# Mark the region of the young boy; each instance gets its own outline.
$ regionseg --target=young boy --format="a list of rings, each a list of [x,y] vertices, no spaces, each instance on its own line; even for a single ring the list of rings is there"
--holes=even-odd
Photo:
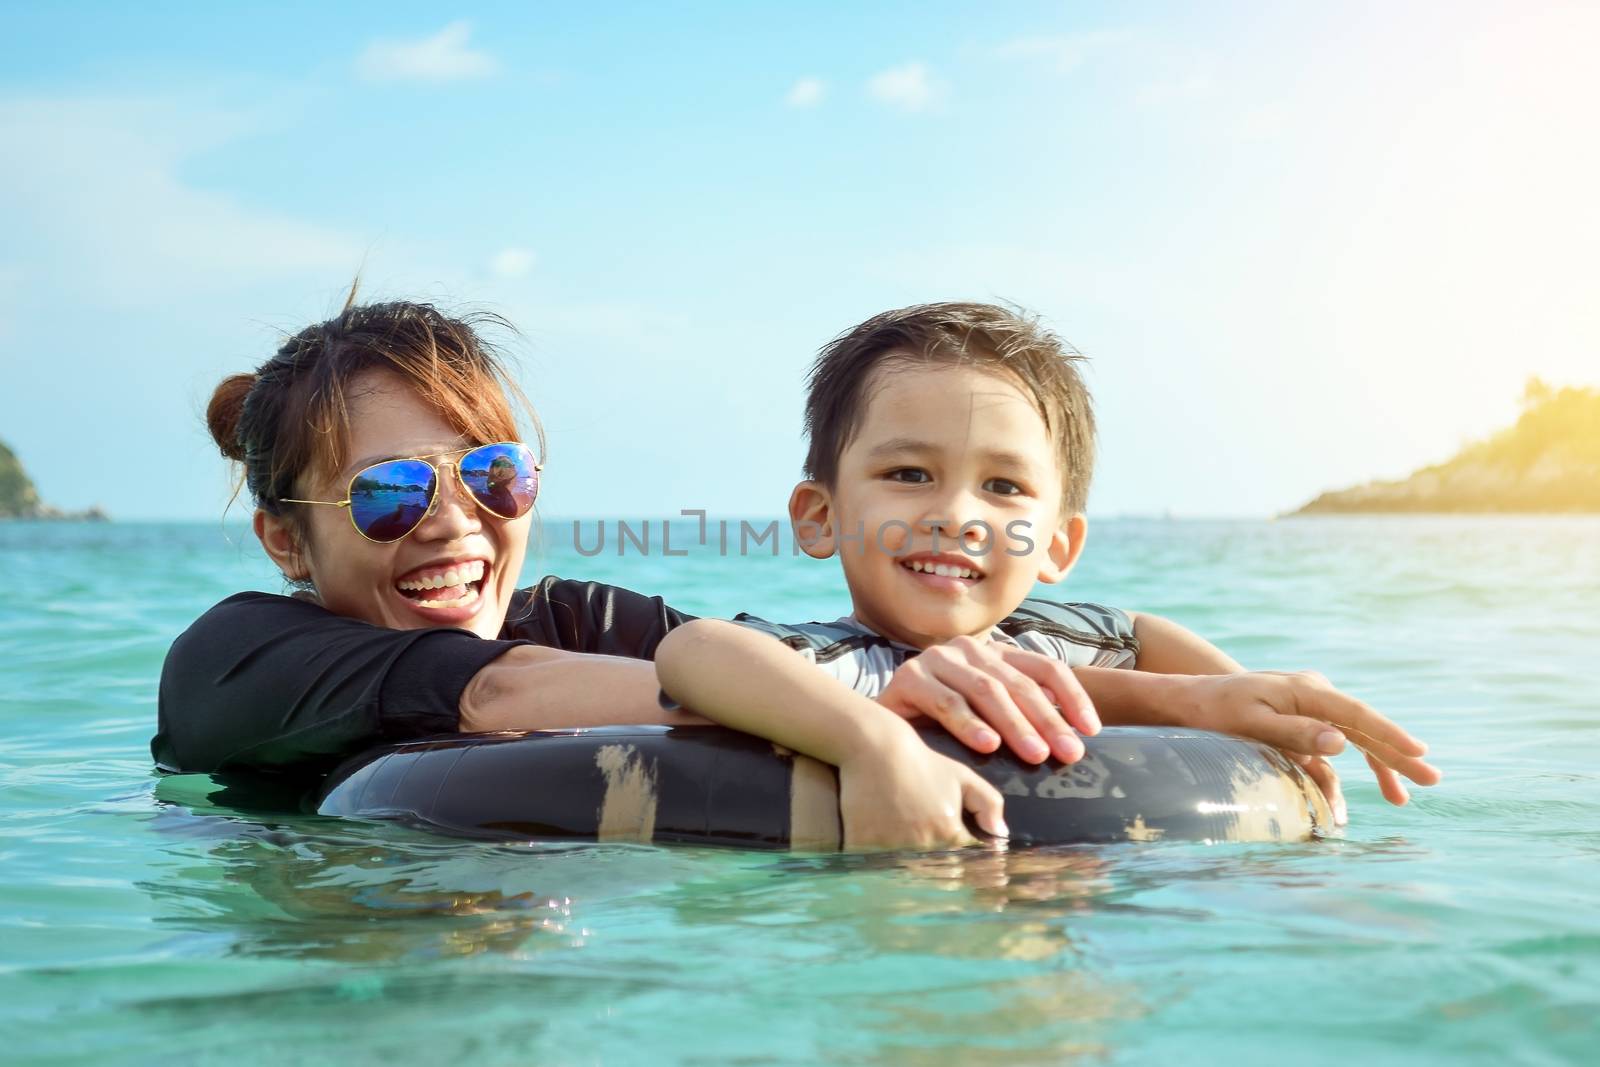
[[[808,381],[806,478],[791,494],[789,509],[799,543],[814,559],[839,555],[852,601],[852,614],[831,623],[780,625],[743,615],[733,624],[701,619],[670,634],[656,655],[664,692],[719,721],[767,737],[839,767],[847,826],[854,811],[862,838],[924,844],[945,832],[958,841],[961,803],[992,833],[1003,834],[997,797],[981,780],[930,765],[907,748],[904,718],[931,714],[975,749],[991,752],[1003,738],[1025,759],[1077,759],[1084,749],[1069,727],[1092,735],[1100,724],[1078,681],[1089,677],[1101,705],[1130,705],[1129,683],[1092,668],[1134,668],[1188,675],[1224,674],[1241,669],[1216,649],[1171,623],[1102,606],[1029,599],[1034,584],[1064,580],[1085,546],[1084,510],[1094,455],[1094,421],[1075,354],[1030,319],[989,304],[935,304],[886,312],[842,335],[821,352]],[[1423,747],[1395,726],[1391,735],[1363,716],[1359,724],[1381,732],[1414,771]],[[1337,752],[1345,739],[1329,728],[1317,747],[1301,751]],[[1313,777],[1336,793],[1336,779],[1314,755]],[[915,762],[934,784],[895,771],[898,763]]]
[[[737,621],[780,638],[860,694],[879,699],[902,663],[929,647],[964,637],[1042,654],[1072,667],[1132,667],[1140,651],[1132,617],[1118,609],[1027,598],[1036,583],[1063,581],[1084,547],[1087,526],[1084,513],[1096,445],[1090,398],[1076,370],[1079,357],[1037,324],[1001,307],[977,304],[940,304],[883,313],[849,331],[824,349],[812,370],[806,413],[809,446],[805,480],[792,493],[789,510],[802,546],[813,558],[841,557],[854,613],[831,624],[784,626],[741,615]],[[1065,734],[1055,753],[1068,761],[1081,755],[1082,746]],[[1062,699],[1077,693],[1070,674],[1056,675]],[[1045,750],[1036,743],[1024,758],[1044,758]],[[1091,716],[1082,716],[1085,733],[1098,728]]]

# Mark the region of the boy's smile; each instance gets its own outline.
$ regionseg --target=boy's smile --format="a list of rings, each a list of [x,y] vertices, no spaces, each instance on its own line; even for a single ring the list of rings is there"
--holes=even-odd
[[[807,551],[819,557],[839,553],[858,619],[885,636],[920,648],[963,635],[982,636],[1019,605],[1038,581],[1059,581],[1083,546],[1083,517],[1061,517],[1062,477],[1052,437],[1031,397],[1005,372],[904,358],[887,361],[874,375],[860,426],[840,456],[836,486],[802,482],[790,501],[795,523],[814,522],[825,532]]]

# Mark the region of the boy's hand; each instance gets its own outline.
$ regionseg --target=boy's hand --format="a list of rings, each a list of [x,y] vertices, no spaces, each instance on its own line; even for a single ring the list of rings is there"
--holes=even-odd
[[[999,791],[969,768],[931,750],[903,723],[886,744],[861,747],[838,765],[845,848],[852,851],[884,848],[939,849],[963,847],[976,843],[963,822],[963,811],[972,811],[977,825],[992,836],[1003,838],[1010,834],[1003,818],[1003,799]]]
[[[924,715],[938,722],[969,747],[984,754],[996,751],[1003,740],[1020,758],[1037,764],[1052,756],[1066,763],[1082,758],[1085,748],[1075,732],[1093,736],[1102,726],[1092,703],[1069,667],[1047,656],[965,635],[927,649],[898,668],[877,701],[905,719]]]
[[[1442,771],[1422,760],[1428,746],[1365,703],[1334,688],[1325,677],[1315,672],[1265,672],[1184,677],[1181,722],[1187,726],[1243,736],[1271,744],[1293,755],[1323,790],[1334,809],[1337,823],[1345,823],[1345,808],[1336,776],[1326,758],[1343,750],[1348,740],[1363,752],[1386,800],[1395,805],[1405,805],[1410,795],[1400,779],[1401,774],[1422,786],[1432,786],[1442,779]]]
[[[721,724],[751,733],[838,768],[847,848],[941,848],[967,846],[974,841],[962,818],[964,809],[973,812],[978,826],[996,837],[1007,836],[1001,794],[969,768],[933,751],[903,719],[847,688],[769,636],[722,620],[700,619],[684,623],[665,636],[657,650],[655,668],[663,691]]]

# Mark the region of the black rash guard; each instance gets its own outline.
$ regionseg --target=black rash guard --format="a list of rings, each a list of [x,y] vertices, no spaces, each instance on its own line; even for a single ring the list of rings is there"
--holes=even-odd
[[[150,745],[158,767],[171,772],[257,771],[305,775],[322,774],[342,760],[376,744],[458,730],[460,694],[480,669],[515,645],[531,643],[576,652],[650,659],[666,632],[692,618],[653,598],[609,585],[550,577],[513,595],[499,639],[484,639],[458,628],[396,630],[341,616],[307,600],[257,592],[235,594],[206,612],[175,641],[164,662],[158,701],[158,730]]]

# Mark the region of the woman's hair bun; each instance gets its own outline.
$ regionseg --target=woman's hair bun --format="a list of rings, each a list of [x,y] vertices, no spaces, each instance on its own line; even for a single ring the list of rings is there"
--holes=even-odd
[[[206,410],[206,421],[213,439],[223,456],[233,461],[244,462],[247,454],[238,437],[239,427],[246,399],[258,379],[255,373],[241,373],[227,377],[216,388]]]

